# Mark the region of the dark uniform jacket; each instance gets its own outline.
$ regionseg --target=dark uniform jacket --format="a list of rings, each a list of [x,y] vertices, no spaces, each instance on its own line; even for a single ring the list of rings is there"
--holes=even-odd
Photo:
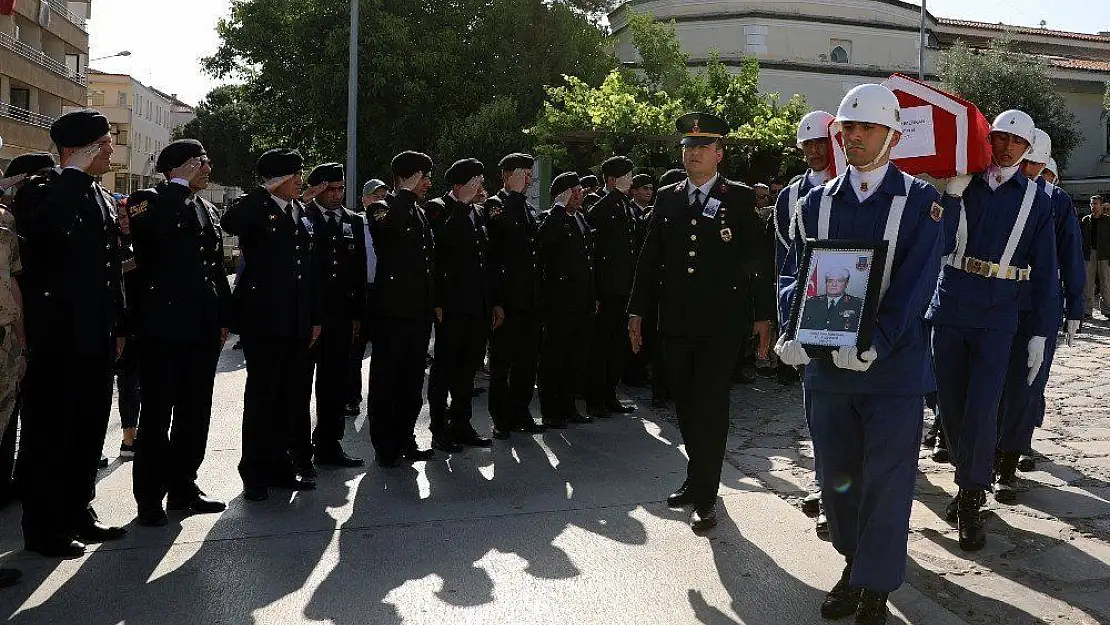
[[[103,349],[112,335],[125,336],[124,310],[125,300],[122,283],[120,231],[113,199],[91,176],[77,169],[49,170],[27,180],[16,197],[13,206],[21,247],[23,271],[20,280],[23,295],[27,337],[30,349],[61,349],[93,354]]]
[[[493,288],[506,310],[523,311],[538,310],[542,304],[538,266],[537,238],[539,225],[526,202],[526,196],[521,193],[510,193],[503,189],[488,200],[485,207],[488,221],[489,250],[488,259],[492,273]]]
[[[607,191],[603,189],[598,192],[599,196],[587,213],[588,221],[594,229],[594,253],[596,269],[596,283],[600,294],[626,299],[631,291],[638,251],[636,247],[638,226],[629,197],[616,190]]]
[[[435,280],[436,307],[442,308],[446,314],[462,314],[488,318],[494,305],[500,305],[493,288],[492,273],[487,259],[488,241],[486,230],[470,205],[464,204],[447,195],[439,199],[443,202],[444,218],[435,230],[436,265]]]
[[[140,285],[131,300],[137,334],[161,339],[186,341],[203,339],[222,328],[229,328],[231,321],[231,295],[228,280],[223,270],[222,229],[214,206],[202,198],[190,197],[190,188],[180,184],[164,182],[154,188],[137,191],[130,196],[128,208],[132,242],[138,267],[127,279]],[[197,213],[198,205],[204,212],[208,221],[202,224]]]
[[[1083,242],[1084,260],[1110,260],[1110,216],[1105,215],[1096,219],[1093,214],[1084,215],[1080,220]]]
[[[376,282],[376,315],[381,316],[415,320],[430,321],[433,315],[434,289],[434,243],[432,230],[422,210],[417,204],[416,195],[409,190],[399,189],[383,200],[370,206],[372,242],[378,259]]]
[[[225,230],[238,238],[244,261],[244,267],[233,295],[233,309],[237,333],[264,337],[309,338],[312,327],[319,324],[316,296],[312,279],[314,242],[313,227],[304,206],[294,199],[283,211],[265,188],[259,187],[236,201],[224,215],[222,225]],[[295,204],[299,218],[295,222],[289,214]]]
[[[347,324],[354,320],[361,320],[365,312],[366,302],[366,261],[365,223],[362,216],[345,208],[337,209],[338,218],[336,224],[332,225],[325,209],[314,201],[306,208],[313,227],[315,242],[314,282],[320,308],[319,314],[322,325]]]
[[[638,264],[629,313],[647,317],[659,301],[659,328],[663,333],[678,336],[723,336],[750,333],[752,321],[769,320],[774,317],[774,294],[767,284],[767,273],[773,271],[773,253],[754,208],[754,192],[749,186],[718,177],[702,210],[688,203],[687,181],[665,187],[658,192],[648,227],[648,233]],[[714,199],[721,203],[714,212],[707,208]]]
[[[556,205],[552,208],[539,231],[539,252],[543,297],[545,310],[553,312],[595,312],[597,300],[592,258],[592,235],[589,224],[583,217],[581,221],[585,228],[585,233],[574,216],[568,215],[564,207]]]
[[[859,330],[860,320],[863,313],[863,300],[844,293],[836,304],[830,310],[829,299],[824,295],[807,298],[804,304],[804,310],[800,329],[821,330],[839,332],[854,332]]]

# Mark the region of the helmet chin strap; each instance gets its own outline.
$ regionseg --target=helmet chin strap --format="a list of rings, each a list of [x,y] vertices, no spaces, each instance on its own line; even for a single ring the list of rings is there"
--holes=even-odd
[[[888,151],[893,137],[894,131],[892,128],[888,128],[888,131],[883,146],[875,158],[869,163],[861,167],[857,167],[858,170],[863,171],[868,171],[875,167],[883,158],[888,156]]]

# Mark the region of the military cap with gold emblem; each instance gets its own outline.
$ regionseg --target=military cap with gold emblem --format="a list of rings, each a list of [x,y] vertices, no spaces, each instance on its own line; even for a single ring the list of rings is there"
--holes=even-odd
[[[729,132],[729,127],[726,121],[718,116],[708,113],[693,112],[679,117],[676,121],[678,132],[683,136],[680,142],[681,146],[694,146],[709,145],[727,136]]]

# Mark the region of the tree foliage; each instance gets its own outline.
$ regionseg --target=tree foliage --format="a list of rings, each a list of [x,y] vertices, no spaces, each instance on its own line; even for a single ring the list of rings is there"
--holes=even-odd
[[[729,68],[714,53],[703,71],[692,70],[678,40],[673,23],[660,23],[645,15],[633,15],[629,23],[633,43],[642,57],[638,72],[627,69],[613,69],[598,87],[571,75],[563,76],[563,84],[547,88],[548,96],[535,127],[530,132],[535,135],[540,151],[554,157],[557,168],[584,170],[610,154],[628,154],[642,167],[659,171],[680,164],[680,152],[675,143],[675,119],[688,111],[713,112],[728,121],[732,130],[723,168],[726,175],[752,182],[786,178],[804,170],[804,161],[795,146],[797,123],[806,111],[805,101],[796,95],[785,105],[778,105],[778,95],[761,93],[758,88],[759,68],[757,60],[745,57],[737,67]]]
[[[983,114],[990,120],[1007,109],[1019,109],[1029,114],[1039,128],[1047,132],[1052,139],[1054,157],[1061,168],[1065,167],[1071,152],[1082,142],[1082,136],[1077,127],[1078,121],[1068,108],[1067,103],[1049,77],[1046,63],[1037,57],[1014,52],[1008,39],[995,40],[987,50],[975,50],[960,42],[942,54],[939,67],[940,75],[946,89],[976,104]]]
[[[214,88],[196,108],[196,118],[175,132],[175,138],[195,138],[203,143],[213,166],[211,179],[220,184],[248,189],[256,183],[255,162],[263,150],[254,144],[257,122],[257,112],[245,87],[237,85],[227,85]]]
[[[359,181],[370,176],[388,178],[390,158],[405,148],[431,153],[440,172],[453,160],[475,155],[492,169],[505,153],[532,148],[522,130],[532,124],[545,96],[544,86],[569,73],[596,84],[615,63],[597,13],[612,7],[612,0],[360,0],[359,67]],[[233,0],[230,17],[219,22],[220,48],[203,63],[213,76],[242,78],[257,111],[255,147],[298,146],[312,160],[342,160],[346,150],[346,121],[349,3],[330,0]]]

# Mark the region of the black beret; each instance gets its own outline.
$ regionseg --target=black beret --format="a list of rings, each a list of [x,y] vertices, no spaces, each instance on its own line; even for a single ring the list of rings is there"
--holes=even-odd
[[[50,129],[51,140],[60,148],[73,148],[87,146],[97,141],[102,137],[110,132],[111,128],[107,118],[97,110],[91,109],[80,109],[63,115],[55,120]]]
[[[680,143],[684,146],[690,146],[709,145],[729,134],[729,128],[727,122],[718,116],[707,113],[693,112],[682,116],[675,121],[679,133],[683,135]]]
[[[499,162],[499,166],[502,171],[512,171],[518,169],[532,169],[535,161],[534,157],[528,154],[518,153],[514,153],[506,156]]]
[[[654,180],[651,175],[642,173],[637,175],[633,177],[631,188],[640,188],[645,186],[654,184]]]
[[[575,172],[566,172],[554,178],[551,185],[551,194],[552,198],[556,198],[567,190],[577,186],[583,186],[581,181]]]
[[[602,172],[605,177],[610,177],[619,178],[633,171],[634,165],[631,159],[624,156],[613,156],[602,163]]]
[[[581,177],[580,182],[583,187],[596,187],[600,186],[597,177],[594,175],[591,174]]]
[[[668,171],[660,178],[659,185],[661,187],[668,186],[683,181],[688,177],[687,172],[683,169],[676,168]]]
[[[483,175],[484,171],[484,164],[479,160],[472,158],[458,160],[447,169],[444,175],[447,183],[453,185],[464,185],[477,176]]]
[[[206,152],[202,144],[197,139],[180,139],[169,143],[159,154],[155,168],[156,172],[164,174],[182,165],[191,158],[205,156]]]
[[[22,174],[31,174],[47,168],[53,168],[56,164],[52,155],[46,152],[34,152],[20,155],[14,158],[11,162],[3,177],[13,177]]]
[[[395,177],[404,179],[411,177],[420,171],[426,174],[430,173],[433,167],[433,160],[427,155],[419,152],[411,151],[406,151],[399,154],[392,159],[391,165],[392,171]]]
[[[276,148],[267,151],[258,159],[256,167],[259,175],[264,179],[269,179],[298,174],[303,167],[303,157],[297,150],[286,148]]]
[[[332,162],[318,165],[309,173],[307,180],[308,186],[315,186],[322,183],[344,182],[344,169],[343,164]]]

